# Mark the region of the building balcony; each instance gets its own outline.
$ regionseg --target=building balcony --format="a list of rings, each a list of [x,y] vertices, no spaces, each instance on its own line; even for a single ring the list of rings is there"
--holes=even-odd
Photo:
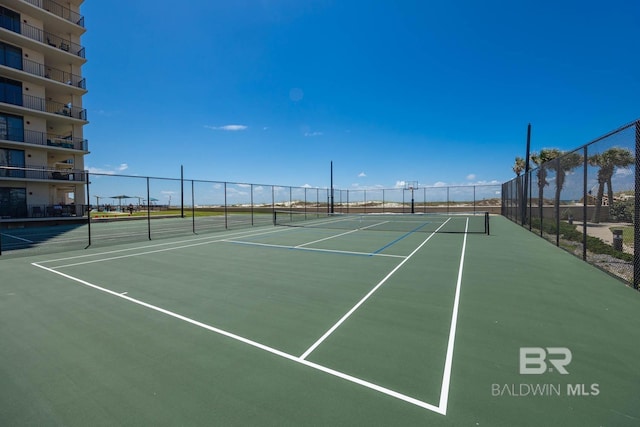
[[[0,103],[4,103],[29,109],[58,115],[64,117],[86,121],[87,121],[87,111],[81,107],[75,106],[70,103],[64,103],[33,96],[29,95],[23,95],[21,96],[10,96],[0,97]]]
[[[6,133],[0,132],[0,142],[17,145],[28,144],[51,147],[70,150],[74,150],[88,152],[88,140],[80,138],[75,138],[70,135],[58,135],[49,133],[45,133],[31,130],[16,130],[9,129]]]
[[[82,183],[86,182],[86,174],[84,170],[66,169],[55,169],[50,167],[34,166],[19,167],[10,165],[6,163],[0,162],[0,180],[12,179],[13,180],[39,180],[72,183]]]
[[[84,28],[85,27],[84,20],[83,16],[56,2],[51,0],[25,0],[26,2],[55,15],[72,23]]]
[[[86,89],[86,79],[81,76],[77,75],[37,62],[26,59],[22,59],[22,63],[8,64],[0,64],[0,69],[4,69],[6,76],[20,80],[24,80],[24,73],[34,76],[44,78],[76,88],[81,89],[78,93],[83,94]]]
[[[70,40],[25,23],[21,23],[17,25],[12,21],[0,19],[0,28],[6,31],[8,36],[12,33],[19,34],[29,39],[49,46],[79,57],[85,60],[85,49],[84,47],[70,41]],[[18,40],[12,42],[20,44]]]

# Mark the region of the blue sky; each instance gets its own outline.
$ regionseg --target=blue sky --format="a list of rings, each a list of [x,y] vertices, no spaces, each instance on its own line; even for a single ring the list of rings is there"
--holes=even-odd
[[[90,171],[178,178],[183,164],[186,178],[300,186],[328,187],[330,161],[334,162],[336,188],[392,188],[404,180],[418,180],[420,185],[504,182],[513,177],[512,167],[515,155],[524,156],[527,123],[533,123],[532,150],[549,147],[572,149],[640,117],[640,62],[638,54],[640,3],[635,0],[598,2],[570,1],[513,1],[196,0],[177,3],[163,0],[86,1],[81,8],[88,29],[83,39],[88,62],[83,69],[89,92],[83,99],[91,123],[84,128],[91,150],[85,165]]]

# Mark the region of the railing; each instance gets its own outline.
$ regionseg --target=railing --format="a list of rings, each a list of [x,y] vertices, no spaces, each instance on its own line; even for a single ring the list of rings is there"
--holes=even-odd
[[[68,169],[60,170],[45,167],[35,166],[17,167],[6,163],[0,162],[0,178],[18,178],[29,179],[46,180],[67,181],[77,183],[86,181],[86,175],[85,171],[81,170]]]
[[[43,31],[43,30],[25,23],[20,24],[20,30],[19,34],[36,41],[47,44],[51,46],[73,54],[85,59],[85,48],[79,45],[57,35]],[[17,32],[15,28],[9,28],[12,26],[3,24],[2,27],[11,31]]]
[[[36,76],[43,77],[62,83],[84,89],[86,89],[86,81],[83,77],[61,70],[47,66],[41,63],[25,59],[23,58],[22,71]],[[9,65],[3,64],[7,66]]]
[[[64,6],[57,3],[51,0],[24,0],[27,2],[35,6],[45,10],[66,20],[80,26],[84,28],[84,17],[77,13]]]
[[[31,109],[56,114],[87,121],[86,109],[80,107],[74,106],[70,103],[65,104],[57,101],[52,101],[42,98],[29,95],[23,95],[20,97],[16,97],[13,99],[5,97],[3,98],[0,97],[0,101],[14,105],[22,106]]]
[[[63,148],[85,151],[88,151],[88,140],[80,138],[75,138],[69,135],[65,136],[58,135],[30,130],[25,130],[21,129],[17,130],[9,128],[6,133],[0,133],[0,140],[5,140],[17,142],[21,142],[30,144]]]

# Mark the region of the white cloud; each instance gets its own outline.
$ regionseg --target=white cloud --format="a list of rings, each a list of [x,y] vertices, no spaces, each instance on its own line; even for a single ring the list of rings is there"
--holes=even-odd
[[[104,168],[92,167],[87,168],[88,172],[94,174],[113,175],[126,170],[129,168],[128,164],[123,163],[116,167],[113,167],[108,165]]]
[[[323,132],[320,132],[316,131],[314,132],[305,132],[304,135],[306,137],[310,137],[319,136],[323,135]]]
[[[217,126],[213,126],[207,125],[203,126],[208,129],[214,130],[231,131],[241,131],[245,130],[249,127],[245,125],[233,124],[228,124],[230,125]]]
[[[396,181],[395,186],[395,188],[404,188],[406,183],[404,180],[400,180],[402,181]]]
[[[301,187],[306,188],[313,188],[312,186],[308,184],[305,184]]]
[[[617,168],[615,172],[615,176],[621,176],[623,177],[632,175],[634,172],[633,170],[624,168]]]
[[[467,175],[466,179],[470,181],[472,181],[476,179],[476,175],[474,174],[471,174]]]
[[[366,177],[367,175],[366,176],[365,172],[362,172],[358,174],[358,177]]]

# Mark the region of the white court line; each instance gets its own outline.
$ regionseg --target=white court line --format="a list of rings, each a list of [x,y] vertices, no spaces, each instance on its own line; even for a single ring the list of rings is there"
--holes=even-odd
[[[48,267],[46,267],[34,262],[32,265],[52,273],[56,274],[83,285],[156,311],[202,328],[238,341],[289,360],[326,373],[350,382],[354,383],[434,412],[444,415],[439,407],[367,381],[318,364],[303,359],[257,342],[232,333],[198,321],[179,314],[128,296],[124,293],[118,293]]]
[[[0,236],[4,236],[29,243],[34,243],[34,241],[33,241],[19,237],[4,233],[2,234],[0,234]]]
[[[365,227],[353,230],[348,231],[340,234],[313,241],[299,245],[296,246],[296,248],[302,248],[302,247],[328,240],[346,235],[353,233],[357,231],[363,230],[379,225],[386,223],[390,222],[389,221],[385,221],[380,223],[375,224]]]
[[[319,252],[343,254],[353,255],[372,256],[377,256],[397,258],[404,258],[406,257],[401,255],[383,254],[379,254],[368,252],[362,252],[338,250],[330,249],[314,248],[310,248],[298,246],[282,245],[271,244],[256,242],[250,242],[238,240],[224,239],[223,241],[225,242],[244,245],[251,246],[256,246],[277,248],[286,249],[297,250],[301,250],[313,252]]]
[[[225,236],[215,235],[171,242],[164,242],[155,244],[136,247],[114,250],[95,253],[42,261],[38,262],[42,264],[79,259],[132,251],[172,245],[184,243],[205,240],[200,245],[225,241],[224,236],[250,237],[273,233],[281,232],[289,230],[285,228],[269,231],[256,232],[242,231],[226,234]],[[119,256],[90,261],[85,263],[92,263],[104,261],[108,261],[114,259],[126,258],[128,256]],[[195,245],[186,245],[168,248],[164,251],[189,247]],[[129,254],[130,257],[157,252],[155,251],[148,251],[148,252]],[[55,267],[59,268],[83,264],[77,263],[64,266]]]
[[[233,339],[312,368],[360,385],[404,401],[442,415],[446,415],[447,410],[452,368],[453,355],[459,308],[460,294],[466,248],[468,225],[467,219],[459,268],[446,356],[439,405],[437,406],[352,376],[306,360],[309,354],[314,350],[332,333],[380,287],[411,257],[420,249],[448,222],[450,218],[441,225],[407,257],[395,268],[341,319],[302,355],[298,357],[200,322],[130,297],[123,293],[117,293],[34,262],[32,265],[98,290],[165,314]],[[225,241],[224,239],[203,243],[202,244]],[[168,248],[168,250],[192,246],[188,245],[174,248]],[[269,232],[255,233],[255,235],[268,234]],[[309,250],[309,248],[299,248]],[[131,254],[135,256],[140,254]]]
[[[368,293],[357,303],[320,338],[300,356],[301,359],[305,359],[327,338],[343,323],[368,299],[400,268],[416,253],[449,221],[447,220],[424,240],[414,251],[405,258],[389,273]]]
[[[446,414],[447,409],[451,377],[453,356],[459,307],[461,285],[462,281],[464,261],[466,249],[467,235],[469,224],[469,219],[467,218],[466,223],[462,250],[460,260],[453,310],[452,316],[444,370],[439,407],[442,411],[442,415]]]

